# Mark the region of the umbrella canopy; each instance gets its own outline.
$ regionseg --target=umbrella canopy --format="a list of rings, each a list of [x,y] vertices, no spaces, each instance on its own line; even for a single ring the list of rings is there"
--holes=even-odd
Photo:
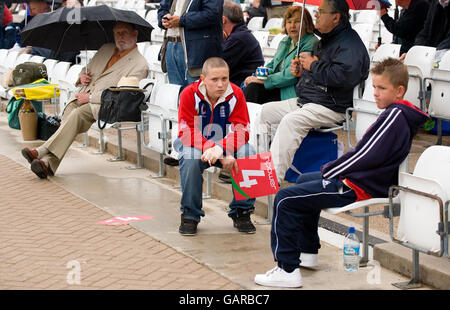
[[[377,2],[379,3],[381,8],[387,8],[391,6],[391,3],[387,0],[346,0],[349,6],[349,9],[354,10],[370,10],[377,9]],[[318,6],[321,4],[322,0],[306,0],[305,2],[302,0],[282,0],[280,1],[287,2],[298,2],[302,3],[304,2],[305,4]]]
[[[86,7],[74,8],[60,8],[52,12],[39,14],[35,16],[21,32],[22,42],[23,46],[33,46],[46,48],[57,52],[72,51],[78,51],[86,49],[93,50],[98,50],[104,43],[114,43],[113,27],[117,21],[133,24],[139,33],[137,41],[140,42],[150,41],[151,32],[153,28],[148,22],[133,11],[115,9],[105,5]]]

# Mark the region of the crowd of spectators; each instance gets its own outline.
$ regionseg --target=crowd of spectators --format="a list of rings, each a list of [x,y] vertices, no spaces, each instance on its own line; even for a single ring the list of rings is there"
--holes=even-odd
[[[242,10],[239,1],[207,0],[162,0],[158,12],[158,26],[165,31],[166,45],[165,58],[160,60],[166,64],[169,83],[181,85],[179,112],[179,137],[173,142],[179,153],[182,196],[180,204],[181,220],[179,231],[182,235],[197,235],[197,225],[205,214],[202,208],[202,172],[213,164],[228,171],[236,168],[235,158],[256,154],[248,143],[250,123],[246,102],[262,104],[260,122],[264,130],[273,136],[270,148],[278,183],[281,184],[303,140],[312,129],[344,121],[346,109],[353,106],[353,89],[366,80],[370,69],[370,60],[367,48],[351,24],[347,0],[323,0],[315,14],[315,25],[309,11],[288,2],[269,0],[253,0],[250,8]],[[408,153],[416,129],[427,118],[424,113],[402,102],[407,88],[407,71],[401,61],[413,45],[435,46],[439,50],[450,48],[449,0],[396,0],[396,4],[404,9],[397,20],[389,16],[386,9],[380,9],[380,18],[386,27],[394,36],[393,43],[402,44],[399,57],[373,69],[376,106],[386,110],[355,150],[363,149],[377,133],[375,128],[384,126],[383,119],[390,118],[393,113],[413,115],[414,123],[409,123],[401,117],[393,119],[397,134],[388,136],[384,130],[380,141],[385,141],[384,149],[378,143],[370,153],[372,165],[358,157],[346,167],[363,162],[361,166],[341,174],[335,172],[343,161],[352,159],[357,151],[349,152],[335,162],[327,164],[318,174],[301,179],[296,186],[278,192],[275,201],[275,209],[281,217],[274,217],[271,242],[274,258],[278,265],[266,274],[256,276],[255,281],[260,285],[297,287],[302,285],[299,269],[303,253],[316,255],[320,247],[317,231],[320,210],[333,204],[329,202],[328,183],[337,194],[350,193],[341,204],[385,195],[386,189],[395,178],[399,165]],[[131,68],[133,76],[142,79],[148,76],[146,61],[136,48],[137,32],[131,25],[117,24],[114,33],[116,43],[103,46],[88,66],[92,72],[80,74],[79,91],[70,99],[60,128],[55,135],[41,147],[35,150],[23,149],[22,154],[31,164],[30,168],[40,179],[54,175],[65,153],[76,135],[88,130],[97,117],[95,111],[99,107],[101,91],[114,83]],[[273,59],[265,64],[261,46],[246,24],[255,15],[266,19],[283,17],[282,31],[287,36],[280,41]],[[229,215],[238,231],[251,234],[257,231],[249,217],[254,209],[255,199],[237,201],[233,195]],[[22,47],[19,37],[15,42],[22,52],[74,63],[77,52],[62,53],[35,47]],[[48,3],[41,0],[29,0],[27,21],[50,10]],[[11,13],[5,5],[3,12],[3,27],[9,27],[12,22]],[[101,74],[110,69],[110,64],[118,73],[111,82]],[[321,205],[316,201],[302,199],[310,194],[326,196]],[[255,71],[263,65],[269,72],[265,79],[258,78]],[[81,0],[65,0],[62,6],[82,6]],[[119,62],[128,52],[132,65],[119,66]],[[127,47],[120,46],[118,38],[124,30],[127,38]],[[392,77],[396,74],[406,77],[404,83],[396,83]],[[25,25],[24,21],[12,27],[19,33]],[[394,164],[387,164],[386,157],[395,158]],[[83,122],[82,129],[76,127],[81,117]],[[2,45],[7,37],[4,28]],[[374,167],[379,170],[368,171]],[[403,147],[396,151],[398,145]]]

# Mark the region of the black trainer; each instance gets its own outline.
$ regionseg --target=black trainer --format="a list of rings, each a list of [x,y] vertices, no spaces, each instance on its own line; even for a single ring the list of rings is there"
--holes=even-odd
[[[186,219],[184,218],[184,214],[181,214],[181,223],[179,227],[179,232],[181,235],[188,236],[192,236],[197,234],[197,228],[198,222],[194,220],[190,219]]]
[[[237,213],[236,211],[231,217],[232,218],[234,227],[238,229],[238,231],[244,233],[251,234],[255,233],[256,229],[252,222],[251,223],[250,215],[252,211],[237,209]]]

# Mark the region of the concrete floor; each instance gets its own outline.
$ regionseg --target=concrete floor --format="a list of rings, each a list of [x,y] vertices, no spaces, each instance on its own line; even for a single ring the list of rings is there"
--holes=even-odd
[[[94,155],[91,148],[80,148],[80,143],[75,142],[69,150],[58,171],[50,180],[70,192],[86,200],[114,216],[149,215],[155,216],[153,220],[136,222],[130,225],[184,254],[191,257],[246,289],[267,289],[253,283],[254,274],[264,273],[275,265],[270,248],[270,225],[257,224],[265,221],[264,217],[252,216],[258,229],[255,235],[243,235],[236,231],[226,213],[228,202],[214,199],[204,200],[204,208],[206,215],[199,225],[197,237],[183,237],[177,232],[180,219],[179,204],[181,194],[179,188],[174,187],[174,181],[170,179],[153,179],[148,169],[128,170],[129,162],[109,162],[110,154]],[[380,266],[375,262],[355,273],[345,272],[342,268],[341,237],[327,231],[320,230],[322,248],[319,253],[319,266],[314,270],[302,268],[301,272],[303,277],[304,289],[324,290],[323,289],[391,290],[396,288],[390,284],[396,282],[407,281],[407,278]],[[22,157],[19,150],[25,146],[32,147],[39,145],[43,141],[24,142],[20,131],[8,128],[4,112],[0,114],[0,153],[27,167],[28,163]]]

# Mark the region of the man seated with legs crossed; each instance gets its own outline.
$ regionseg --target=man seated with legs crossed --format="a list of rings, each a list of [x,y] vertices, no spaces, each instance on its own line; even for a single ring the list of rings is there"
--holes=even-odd
[[[47,178],[48,175],[53,176],[66,152],[78,134],[88,131],[92,124],[97,120],[101,102],[101,95],[104,90],[112,86],[116,86],[122,77],[133,77],[139,80],[147,77],[149,71],[147,61],[139,52],[136,44],[138,35],[138,31],[130,23],[117,22],[113,29],[115,44],[109,43],[105,44],[101,47],[87,66],[87,74],[84,68],[81,72],[77,84],[78,88],[76,93],[69,99],[63,113],[61,126],[43,145],[34,150],[25,147],[21,153],[31,165],[31,170],[40,178]]]
[[[339,123],[345,120],[345,110],[353,105],[353,93],[355,86],[367,78],[370,62],[366,47],[356,31],[352,29],[349,20],[349,6],[345,0],[323,0],[316,14],[316,33],[322,38],[314,45],[312,55],[300,52],[300,60],[291,60],[291,73],[300,78],[296,86],[297,98],[267,103],[262,106],[260,125],[270,132],[271,127],[278,126],[270,149],[279,183],[281,183],[294,158],[295,153],[310,130],[324,126]]]
[[[257,274],[254,279],[257,284],[268,286],[291,287],[302,287],[302,281],[299,266],[303,266],[304,254],[307,254],[307,261],[309,267],[317,264],[317,254],[320,247],[318,224],[321,210],[333,207],[341,207],[358,201],[372,198],[387,197],[390,186],[398,183],[398,168],[410,151],[413,138],[419,126],[427,120],[428,116],[403,98],[407,88],[409,78],[407,68],[397,59],[388,58],[375,66],[372,70],[375,101],[379,109],[385,109],[364,135],[354,149],[322,167],[320,172],[306,173],[297,178],[297,184],[280,190],[275,197],[271,234],[271,247],[277,266],[265,274]]]
[[[205,61],[199,81],[194,82],[185,88],[180,95],[179,114],[179,136],[174,142],[174,147],[180,154],[180,174],[182,194],[181,201],[181,224],[178,231],[183,235],[195,235],[200,218],[206,214],[202,209],[202,199],[203,171],[212,165],[228,170],[237,169],[235,158],[243,158],[255,154],[254,149],[248,144],[249,134],[249,116],[245,98],[240,88],[229,81],[229,69],[227,64],[222,58],[212,57]],[[253,211],[255,199],[237,200],[233,197],[228,215],[232,218],[234,225],[241,233],[255,233],[255,226],[251,223],[250,215]]]

